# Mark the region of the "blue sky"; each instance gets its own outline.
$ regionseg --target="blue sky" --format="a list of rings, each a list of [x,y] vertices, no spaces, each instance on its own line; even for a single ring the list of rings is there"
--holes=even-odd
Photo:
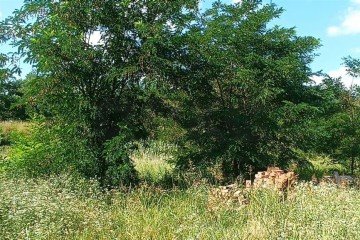
[[[274,21],[275,24],[287,27],[295,27],[299,35],[304,36],[313,36],[320,39],[322,46],[317,52],[321,55],[317,57],[312,65],[314,71],[322,70],[327,73],[335,77],[339,76],[343,76],[344,81],[348,86],[352,80],[346,73],[344,66],[342,66],[342,58],[349,55],[360,59],[360,0],[271,0],[280,7],[284,7],[285,11],[282,16]],[[0,0],[0,20],[11,14],[14,9],[21,7],[23,0]],[[201,8],[207,8],[215,1],[209,0],[204,0],[201,4]],[[227,3],[238,2],[241,0],[222,0]],[[9,47],[1,46],[1,52],[8,51]],[[264,4],[270,2],[270,0],[264,0]],[[356,80],[358,84],[360,84],[360,80]]]

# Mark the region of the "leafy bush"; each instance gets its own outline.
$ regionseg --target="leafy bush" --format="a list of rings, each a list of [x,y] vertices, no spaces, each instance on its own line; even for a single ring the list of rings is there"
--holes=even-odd
[[[303,164],[296,167],[295,171],[299,176],[300,179],[305,180],[312,180],[313,177],[320,179],[325,176],[328,175],[332,176],[336,170],[339,174],[346,174],[347,172],[347,168],[340,164],[330,157],[326,155],[322,155],[311,153],[307,153],[303,155],[307,160],[306,164]]]
[[[20,119],[24,120],[28,117],[25,111],[25,106],[20,101],[22,95],[21,89],[22,85],[22,81],[15,78],[15,74],[21,73],[19,67],[14,64],[16,60],[0,52],[0,121],[12,119]]]
[[[89,146],[87,141],[81,138],[76,128],[68,125],[57,126],[57,124],[41,122],[37,124],[34,123],[29,134],[13,134],[13,142],[9,154],[9,160],[1,163],[5,169],[9,172],[24,174],[28,176],[35,177],[66,172],[72,172],[80,174],[84,177],[90,178],[99,176],[101,165],[99,165],[95,158],[95,154]],[[104,186],[116,186],[133,184],[137,184],[137,174],[134,168],[132,161],[129,157],[130,151],[129,147],[130,145],[126,140],[125,136],[117,136],[105,144],[105,149],[103,153],[108,167],[106,170]]]
[[[108,167],[105,176],[105,181],[108,186],[115,186],[136,184],[138,181],[138,177],[132,160],[129,156],[130,152],[130,144],[124,135],[120,135],[112,139],[105,144],[105,148],[104,152],[105,158],[107,162],[106,164]]]
[[[13,141],[9,154],[9,160],[3,163],[6,167],[7,171],[23,174],[34,177],[70,171],[78,172],[86,176],[91,176],[96,170],[91,153],[86,147],[84,140],[77,136],[71,134],[71,128],[67,126],[49,126],[49,124],[43,123],[34,123],[31,128],[30,133],[26,135],[20,134],[14,134]]]

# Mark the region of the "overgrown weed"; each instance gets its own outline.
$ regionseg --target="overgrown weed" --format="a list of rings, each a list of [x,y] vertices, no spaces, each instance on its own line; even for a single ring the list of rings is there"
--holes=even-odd
[[[176,189],[166,190],[162,188],[144,184],[126,192],[118,190],[106,191],[101,190],[96,182],[82,179],[67,175],[51,176],[47,179],[15,179],[4,176],[0,176],[0,217],[0,236],[4,239],[320,239],[355,239],[360,233],[358,226],[360,222],[360,192],[354,188],[342,189],[331,185],[321,186],[315,186],[305,183],[299,184],[287,199],[280,198],[271,191],[263,190],[255,190],[249,195],[251,203],[236,210],[221,208],[217,211],[208,211],[207,205],[209,185],[203,184],[191,187],[185,190]]]

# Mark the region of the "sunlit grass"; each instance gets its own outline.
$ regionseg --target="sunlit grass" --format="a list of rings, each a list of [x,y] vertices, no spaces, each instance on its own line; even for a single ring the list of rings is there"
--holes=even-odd
[[[318,179],[324,178],[322,177],[327,176],[333,176],[334,172],[336,171],[340,173],[341,174],[345,174],[348,172],[345,166],[339,163],[334,161],[330,156],[325,155],[311,154],[307,154],[306,158],[309,164],[306,166],[300,166],[295,170],[299,175],[301,179],[310,180],[315,177]]]
[[[315,186],[308,183],[300,183],[284,198],[273,192],[266,190],[254,190],[249,193],[249,204],[233,208],[218,202],[223,207],[213,208],[208,200],[210,190],[212,186],[200,181],[195,185],[186,189],[174,188],[166,190],[150,183],[159,181],[167,175],[171,176],[174,167],[171,163],[178,147],[161,142],[138,143],[138,148],[131,154],[142,181],[141,185],[131,189],[105,191],[100,189],[97,182],[68,175],[32,179],[20,177],[15,178],[0,173],[0,239],[120,239],[262,239],[357,239],[360,234],[360,191],[355,188],[339,188],[333,185]],[[333,166],[331,162],[326,163],[327,159],[313,159],[315,168],[324,173],[331,170]],[[3,151],[3,157],[7,152]]]
[[[5,145],[9,145],[11,140],[11,135],[15,133],[26,134],[28,133],[30,128],[30,124],[28,122],[20,121],[0,121],[0,147]],[[0,148],[0,152],[1,154],[1,150]]]
[[[170,174],[173,170],[174,166],[171,162],[173,159],[173,155],[176,150],[176,146],[168,144],[159,141],[157,142],[151,142],[147,144],[143,143],[139,143],[137,150],[132,153],[131,157],[135,164],[135,167],[139,174],[141,179],[150,181],[155,182],[160,181],[166,174]]]
[[[119,191],[101,192],[96,183],[67,176],[51,177],[45,180],[13,179],[2,176],[0,180],[0,233],[1,239],[357,239],[360,233],[360,192],[355,189],[341,189],[331,185],[318,187],[307,184],[299,184],[286,200],[278,197],[274,192],[256,190],[250,194],[250,204],[237,210],[222,208],[216,211],[208,211],[208,194],[209,186],[202,185],[183,190],[164,190],[146,185],[141,186],[126,193]]]
[[[15,131],[20,132],[26,133],[29,129],[30,124],[28,123],[30,122],[20,121],[0,121],[0,128],[5,135],[10,134],[10,133]]]

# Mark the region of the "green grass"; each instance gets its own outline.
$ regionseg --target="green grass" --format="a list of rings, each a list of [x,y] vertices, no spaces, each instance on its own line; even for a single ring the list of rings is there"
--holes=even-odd
[[[208,185],[195,186],[186,190],[166,190],[143,185],[126,193],[119,191],[101,192],[97,186],[96,182],[87,181],[67,176],[52,177],[47,179],[15,179],[2,176],[0,180],[0,239],[356,239],[360,233],[360,192],[355,189],[342,189],[331,186],[316,187],[306,184],[302,184],[296,187],[287,200],[282,199],[272,192],[262,191],[255,191],[250,194],[250,204],[237,210],[224,207],[216,211],[208,211]]]
[[[214,202],[208,201],[209,193],[212,187],[204,182],[198,181],[189,188],[182,189],[175,187],[168,189],[160,188],[161,184],[153,184],[172,174],[173,167],[171,163],[176,147],[162,142],[142,143],[131,155],[143,183],[138,187],[131,189],[104,191],[100,189],[96,181],[87,180],[70,175],[63,175],[44,178],[28,178],[9,176],[5,173],[0,173],[0,239],[48,239],[52,240],[63,239],[262,239],[358,239],[360,233],[360,192],[355,188],[340,188],[331,185],[315,186],[305,183],[300,184],[284,198],[271,191],[257,190],[249,193],[249,204],[230,208],[225,204],[218,202],[219,208],[214,208]],[[324,174],[335,166],[326,164],[324,158],[313,159],[314,171]],[[6,157],[6,150],[1,154]]]
[[[161,181],[165,177],[173,172],[174,166],[171,162],[173,160],[173,156],[177,149],[176,145],[172,145],[159,141],[153,141],[146,143],[142,142],[138,144],[137,150],[132,153],[131,157],[134,162],[136,170],[137,170],[141,179],[148,182],[156,183]]]
[[[341,174],[348,174],[348,170],[345,166],[335,162],[334,161],[331,157],[324,155],[307,154],[306,159],[307,157],[307,160],[310,164],[307,166],[301,166],[299,167],[295,170],[301,179],[310,181],[314,176],[318,179],[320,179],[324,177],[325,176],[333,176],[335,170]]]

